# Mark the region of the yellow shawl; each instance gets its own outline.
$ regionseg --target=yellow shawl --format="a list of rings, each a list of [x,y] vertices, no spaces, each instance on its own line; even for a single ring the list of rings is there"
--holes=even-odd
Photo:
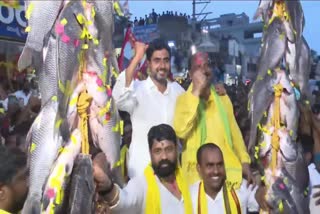
[[[147,183],[147,191],[146,196],[145,213],[148,214],[160,214],[162,213],[161,208],[161,201],[159,187],[157,183],[155,175],[151,165],[148,165],[145,170],[144,173]],[[177,167],[176,172],[176,179],[179,189],[181,192],[184,202],[184,208],[185,214],[192,214],[192,203],[190,194],[189,189],[186,182],[184,180],[183,176],[179,167]]]
[[[241,208],[239,200],[233,188],[227,188],[225,184],[223,187],[223,197],[225,208],[225,213],[228,214],[241,214]],[[200,182],[199,186],[197,208],[197,214],[208,214],[208,208],[206,195],[203,182]]]

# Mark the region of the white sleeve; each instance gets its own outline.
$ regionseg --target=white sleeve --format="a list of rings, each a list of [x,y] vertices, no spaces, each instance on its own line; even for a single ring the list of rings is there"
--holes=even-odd
[[[131,115],[134,109],[138,102],[137,101],[134,88],[134,81],[132,81],[129,87],[125,87],[125,71],[123,71],[118,77],[115,84],[112,92],[112,96],[115,101],[116,106],[119,110],[128,112]]]
[[[244,211],[248,210],[250,212],[258,212],[259,210],[259,206],[255,198],[255,194],[258,188],[258,186],[254,186],[256,187],[253,189],[251,183],[248,188],[247,185],[247,180],[243,179],[240,189],[237,192],[239,199],[241,203],[241,208],[243,213],[247,213]]]
[[[119,214],[139,214],[143,213],[144,207],[144,201],[146,189],[146,182],[144,177],[138,177],[134,178],[130,180],[126,187],[122,189],[119,188],[120,193],[119,194],[119,201],[117,205],[116,206],[112,208],[112,213]]]

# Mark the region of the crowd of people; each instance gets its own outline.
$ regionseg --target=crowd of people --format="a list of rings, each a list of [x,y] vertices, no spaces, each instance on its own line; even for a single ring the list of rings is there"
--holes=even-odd
[[[153,11],[144,17],[145,18],[141,17],[138,19],[136,16],[133,21],[132,20],[134,26],[141,26],[153,24],[157,24],[160,17],[185,17],[188,21],[189,22],[191,21],[191,17],[185,13],[184,14],[180,13],[178,15],[178,13],[176,10],[175,12],[171,11],[163,11],[162,14],[158,13],[156,13],[154,9],[151,10]]]
[[[24,152],[25,146],[25,139],[28,131],[33,121],[36,117],[40,110],[41,105],[36,78],[31,75],[26,75],[26,73],[22,73],[13,78],[9,80],[6,76],[2,76],[0,82],[0,116],[1,144],[10,147],[21,147]]]
[[[126,157],[126,176],[128,183],[122,188],[114,183],[103,155],[96,155],[94,162],[94,176],[97,183],[97,190],[113,213],[240,213],[256,213],[261,209],[269,211],[272,209],[267,202],[265,195],[266,188],[259,181],[255,175],[241,130],[235,117],[234,108],[225,88],[221,83],[212,84],[213,73],[206,53],[198,52],[189,59],[189,69],[190,83],[186,90],[176,82],[168,81],[171,55],[170,48],[166,42],[160,39],[156,39],[148,45],[137,41],[134,44],[135,54],[126,70],[119,75],[113,88],[113,99],[124,120],[124,129],[123,144],[129,147]],[[20,141],[25,140],[29,128],[40,109],[41,103],[36,91],[35,81],[24,78],[17,82],[17,89],[11,90],[4,86],[5,81],[0,82],[0,89],[2,102],[1,121],[1,134],[4,139],[0,148],[0,210],[13,213],[21,210],[27,191],[27,168],[25,143]],[[312,193],[310,197],[314,213],[320,209],[320,158],[318,153],[313,153],[313,148],[305,146],[305,155],[310,164],[309,168]],[[148,62],[149,77],[144,80],[135,80],[135,70],[145,55]]]

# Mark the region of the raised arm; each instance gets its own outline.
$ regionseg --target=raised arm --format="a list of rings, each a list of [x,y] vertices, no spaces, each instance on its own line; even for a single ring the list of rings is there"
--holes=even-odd
[[[115,101],[116,105],[119,110],[128,112],[130,114],[132,113],[137,103],[136,97],[134,91],[135,93],[135,87],[133,79],[134,77],[134,73],[136,68],[142,59],[144,55],[145,51],[147,47],[148,46],[143,43],[139,42],[135,42],[134,44],[135,54],[129,65],[125,71],[119,75],[119,76],[113,89],[113,91],[112,95]]]

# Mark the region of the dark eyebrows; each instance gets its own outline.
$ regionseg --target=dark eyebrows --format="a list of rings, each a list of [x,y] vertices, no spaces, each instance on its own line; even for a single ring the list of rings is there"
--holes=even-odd
[[[222,161],[218,162],[207,162],[204,164],[209,165],[222,165],[225,163]]]
[[[162,60],[169,61],[169,57],[162,58],[158,57],[156,57],[151,60],[159,61]]]

